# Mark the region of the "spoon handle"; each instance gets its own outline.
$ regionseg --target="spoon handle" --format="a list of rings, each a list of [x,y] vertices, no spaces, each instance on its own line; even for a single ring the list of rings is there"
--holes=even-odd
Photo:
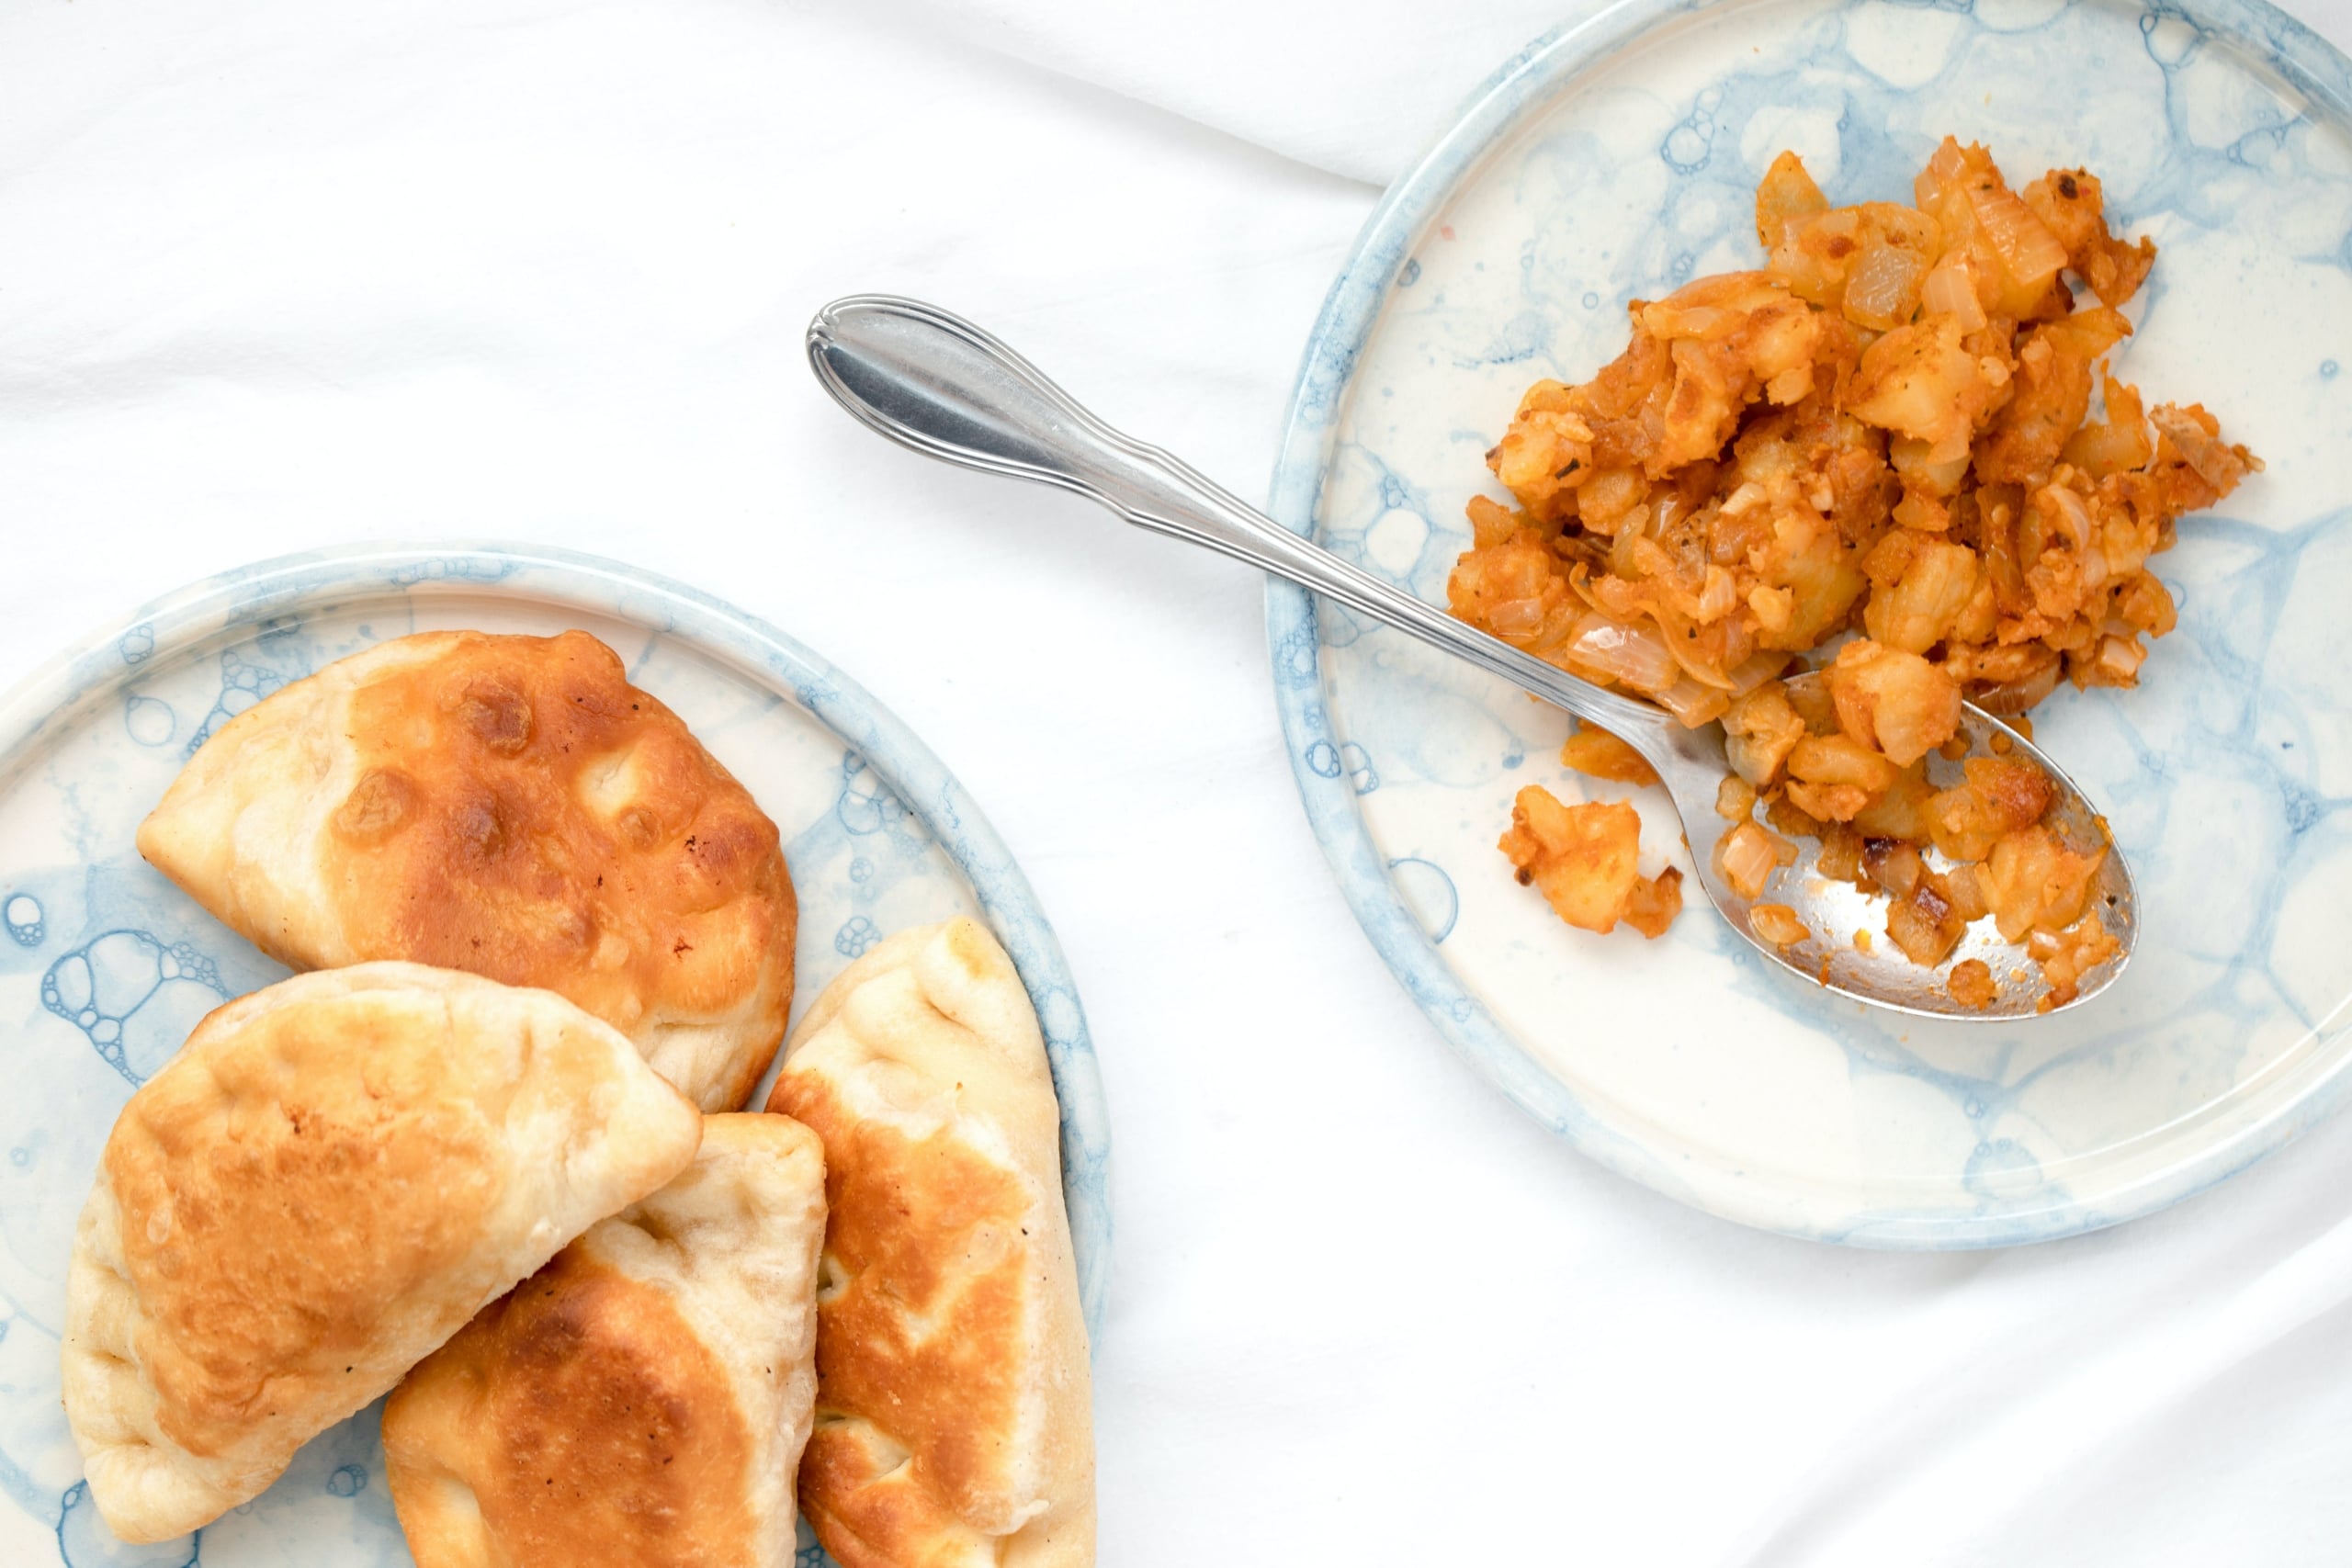
[[[1054,485],[1092,499],[1136,525],[1198,544],[1262,570],[1462,658],[1626,739],[1661,766],[1682,750],[1669,716],[1561,671],[1358,569],[1273,521],[1170,454],[1125,435],[1102,422],[1013,351],[980,329],[938,308],[902,298],[870,295],[847,297],[823,308],[808,328],[808,351],[818,378],[836,400],[869,427],[915,450],[956,465]]]

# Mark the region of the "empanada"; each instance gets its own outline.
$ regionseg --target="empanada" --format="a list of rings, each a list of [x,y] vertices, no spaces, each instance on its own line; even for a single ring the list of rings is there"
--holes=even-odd
[[[1058,1109],[1035,1012],[1010,959],[983,927],[963,918],[889,938],[830,985],[795,1033],[769,1106],[808,1123],[824,1142],[829,1222],[819,1297],[818,1416],[800,1474],[800,1504],[828,1551],[846,1568],[1080,1568],[1093,1562],[1095,1512],[1088,1348],[1058,1168]]]
[[[302,1443],[380,1394],[474,1314],[596,1221],[677,1177],[701,1139],[701,1113],[640,1059],[629,1040],[559,997],[413,964],[365,964],[289,979],[215,1010],[118,1116],[75,1235],[66,1285],[65,1407],[101,1517],[130,1543],[185,1536],[276,1481]]]
[[[736,1114],[709,1117],[696,1161],[671,1185],[590,1230],[415,1369],[385,1406],[383,1435],[392,1496],[418,1568],[790,1568],[795,1553],[795,1475],[809,1429],[815,1390],[815,1277],[825,1217],[821,1149],[811,1132],[783,1115]]]
[[[98,1510],[119,1537],[132,1542],[164,1540],[201,1527],[268,1486],[304,1441],[391,1389],[411,1367],[591,1224],[670,1181],[694,1158],[703,1118],[622,1035],[557,996],[419,965],[381,963],[295,977],[221,1007],[200,1022],[181,1052],[130,1099],[108,1138],[70,1260],[63,1399]]]
[[[667,707],[628,683],[618,657],[585,632],[546,638],[440,631],[388,641],[281,690],[230,721],[198,750],[138,833],[140,852],[217,916],[290,967],[324,968],[379,959],[413,960],[557,991],[632,1037],[655,1066],[707,1111],[741,1109],[775,1056],[790,1003],[797,908],[775,825]]]

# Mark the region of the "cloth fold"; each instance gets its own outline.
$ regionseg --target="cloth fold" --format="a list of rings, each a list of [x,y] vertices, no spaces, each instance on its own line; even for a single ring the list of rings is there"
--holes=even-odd
[[[1285,5],[1205,0],[1173,7],[1143,0],[1103,0],[1075,6],[1052,0],[899,0],[910,18],[974,44],[1129,96],[1324,171],[1381,187],[1404,171],[1464,99],[1520,48],[1554,28],[1604,9],[1593,0],[1484,0],[1476,6],[1406,5],[1394,0],[1302,0]]]

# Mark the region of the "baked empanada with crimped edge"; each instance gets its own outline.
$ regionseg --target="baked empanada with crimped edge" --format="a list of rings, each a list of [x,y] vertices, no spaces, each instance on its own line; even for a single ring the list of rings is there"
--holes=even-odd
[[[138,833],[140,852],[221,919],[288,965],[303,970],[397,958],[557,991],[632,1037],[655,1066],[707,1111],[741,1109],[773,1060],[790,1007],[797,908],[775,825],[668,707],[629,683],[616,654],[585,632],[546,637],[434,631],[389,641],[285,687],[232,720],[200,748]]]
[[[829,1218],[819,1298],[818,1416],[799,1475],[801,1506],[826,1548],[844,1568],[1080,1568],[1093,1562],[1095,1514],[1088,1346],[1060,1179],[1058,1110],[1036,1017],[1010,958],[978,923],[962,918],[890,937],[830,985],[796,1032],[769,1105],[808,1124],[825,1145]]]

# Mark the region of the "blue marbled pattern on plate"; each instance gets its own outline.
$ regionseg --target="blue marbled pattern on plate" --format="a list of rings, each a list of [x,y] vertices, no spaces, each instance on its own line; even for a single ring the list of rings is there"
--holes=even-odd
[[[0,704],[0,1073],[10,1089],[0,1097],[0,1562],[91,1568],[409,1563],[389,1498],[373,1408],[313,1440],[272,1489],[188,1540],[153,1547],[125,1547],[97,1519],[59,1402],[59,1347],[71,1237],[104,1141],[122,1103],[211,1008],[284,974],[143,863],[131,845],[134,828],[209,731],[290,681],[377,641],[436,626],[544,633],[578,626],[619,650],[633,679],[676,709],[782,826],[800,911],[796,1013],[882,933],[965,912],[987,919],[1015,962],[1042,1021],[1061,1110],[1065,1187],[1089,1327],[1099,1332],[1111,1260],[1107,1117],[1086,1020],[1053,932],[1012,859],[956,780],[919,739],[840,671],[783,634],[693,590],[607,562],[543,548],[367,549],[267,562],[183,591],[40,671]],[[801,1568],[823,1562],[803,1529]]]
[[[1494,844],[1519,786],[1540,782],[1573,799],[1582,784],[1555,761],[1566,719],[1487,678],[1278,582],[1269,590],[1269,627],[1279,705],[1307,814],[1367,934],[1442,1033],[1534,1117],[1622,1173],[1715,1213],[1801,1236],[1905,1248],[1992,1246],[2059,1237],[2146,1213],[2243,1168],[2341,1099],[2352,955],[2352,691],[2339,629],[2352,564],[2341,486],[2352,413],[2339,368],[2352,352],[2352,67],[2322,39],[2256,0],[2143,6],[2117,0],[1760,0],[1702,6],[1636,0],[1534,44],[1505,66],[1372,217],[1307,347],[1272,502],[1283,522],[1433,602],[1468,535],[1463,503],[1492,486],[1482,458],[1530,381],[1583,378],[1623,346],[1626,304],[1706,272],[1756,265],[1752,189],[1781,147],[1799,150],[1834,200],[1907,198],[1912,175],[1944,132],[1986,142],[2017,180],[2084,163],[2106,180],[2111,213],[2163,247],[2117,368],[2154,400],[2202,400],[2271,466],[2154,564],[2182,603],[2179,630],[2156,644],[2137,693],[2061,694],[2036,715],[2038,737],[2106,808],[2143,889],[2143,948],[2122,982],[2086,1009],[1997,1029],[1879,1018],[1784,978],[1694,907],[1659,943],[1572,932],[1512,881]],[[1645,791],[1646,864],[1683,855],[1664,795]]]

